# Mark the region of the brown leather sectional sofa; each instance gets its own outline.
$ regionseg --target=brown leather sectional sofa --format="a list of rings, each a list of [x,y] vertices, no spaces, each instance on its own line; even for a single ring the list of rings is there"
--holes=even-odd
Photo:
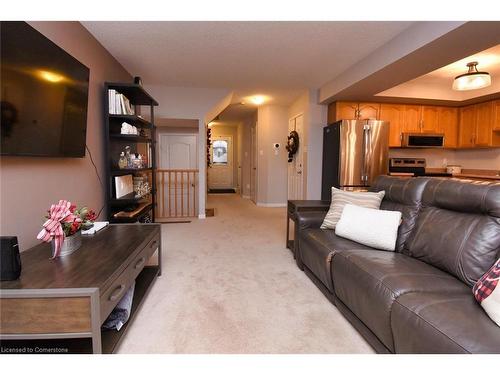
[[[491,320],[473,297],[472,286],[493,264],[500,256],[500,184],[432,178],[418,178],[404,179],[380,175],[371,191],[387,191],[380,209],[402,211],[403,221],[399,228],[395,252],[377,250],[336,236],[333,230],[319,229],[326,212],[302,212],[298,214],[298,243],[295,256],[298,265],[379,353],[500,353],[500,327]]]

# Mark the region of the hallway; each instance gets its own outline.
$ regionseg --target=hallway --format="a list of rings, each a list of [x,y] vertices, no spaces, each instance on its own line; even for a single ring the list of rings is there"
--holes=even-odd
[[[156,282],[119,348],[118,353],[371,353],[372,349],[337,310],[296,266],[290,251],[284,247],[285,225],[285,208],[261,208],[235,194],[227,195],[209,195],[208,207],[216,207],[216,216],[186,224],[164,224],[162,229],[163,253],[163,274]]]

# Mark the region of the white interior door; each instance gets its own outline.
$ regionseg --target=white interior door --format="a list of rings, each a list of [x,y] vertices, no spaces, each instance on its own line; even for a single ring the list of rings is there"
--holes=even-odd
[[[193,212],[198,194],[198,174],[195,179],[193,173],[188,178],[188,174],[181,171],[197,169],[198,160],[197,153],[198,142],[196,134],[171,134],[165,133],[159,135],[159,169],[172,171],[163,175],[161,181],[161,190],[159,193],[159,205],[163,204],[164,210],[170,217],[191,216],[195,216],[196,212]]]
[[[250,164],[251,169],[250,174],[250,197],[253,202],[256,203],[256,188],[257,180],[256,182],[257,176],[257,152],[256,129],[256,125],[251,127],[251,140],[250,151],[251,155]]]
[[[299,200],[304,199],[304,170],[303,166],[304,160],[304,149],[303,140],[304,142],[303,133],[303,114],[289,120],[289,132],[295,130],[299,136],[299,147],[297,153],[293,156],[293,161],[288,163],[288,199],[293,200]]]
[[[160,137],[159,160],[160,169],[197,169],[197,137],[193,134],[182,135],[174,134],[161,134]]]
[[[212,142],[210,155],[211,159],[211,164],[208,173],[208,189],[227,189],[234,188],[234,184],[233,177],[234,173],[233,164],[233,151],[232,136],[216,136],[212,138]]]

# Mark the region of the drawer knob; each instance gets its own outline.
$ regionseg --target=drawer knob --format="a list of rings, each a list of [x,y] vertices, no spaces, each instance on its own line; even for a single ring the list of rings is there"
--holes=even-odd
[[[108,301],[113,301],[117,300],[125,288],[125,284],[124,286],[123,284],[119,286],[115,288],[115,289],[111,294],[108,299],[110,300]]]
[[[136,269],[137,269],[143,265],[146,259],[147,258],[143,257],[137,261],[134,267]]]

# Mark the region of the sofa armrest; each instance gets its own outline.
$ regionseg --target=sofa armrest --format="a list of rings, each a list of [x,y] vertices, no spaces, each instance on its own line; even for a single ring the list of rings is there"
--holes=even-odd
[[[328,211],[321,211],[306,211],[297,213],[297,227],[296,229],[298,234],[302,229],[303,230],[310,228],[320,228]]]
[[[298,212],[296,218],[296,223],[294,231],[294,256],[296,260],[297,266],[302,270],[304,269],[301,258],[300,253],[300,246],[301,232],[307,229],[312,228],[320,228],[320,227],[328,211],[322,210],[316,211],[310,211]]]

